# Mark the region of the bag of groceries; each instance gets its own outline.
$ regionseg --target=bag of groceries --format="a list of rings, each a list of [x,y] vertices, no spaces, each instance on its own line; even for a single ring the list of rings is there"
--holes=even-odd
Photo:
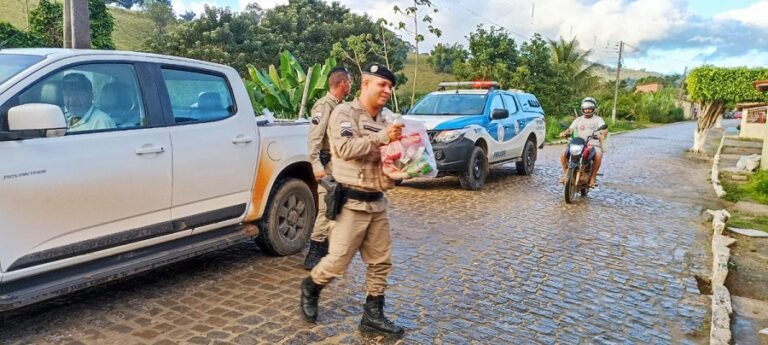
[[[394,180],[403,180],[415,177],[433,177],[437,176],[437,167],[432,147],[427,132],[426,128],[422,122],[408,119],[396,118],[394,122],[400,122],[404,124],[401,138],[381,147],[382,168],[384,173],[390,178]]]

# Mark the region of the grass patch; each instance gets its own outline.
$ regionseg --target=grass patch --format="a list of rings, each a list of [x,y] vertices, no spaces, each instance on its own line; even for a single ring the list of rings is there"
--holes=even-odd
[[[741,200],[749,201],[758,203],[768,205],[768,171],[764,170],[761,170],[749,176],[746,184],[737,184],[726,180],[722,180],[721,183],[726,193],[725,199],[732,202],[737,202]]]
[[[424,95],[430,92],[437,91],[437,86],[439,82],[456,80],[453,74],[443,73],[438,73],[433,70],[432,66],[427,63],[428,55],[420,54],[419,59],[418,73],[415,91],[417,101]],[[416,57],[415,53],[409,53],[402,71],[408,79],[405,84],[397,87],[397,95],[400,105],[409,107],[413,83],[413,74],[415,69]]]
[[[728,221],[728,226],[744,229],[750,229],[759,230],[764,232],[768,232],[768,216],[752,216],[744,214],[737,212],[733,212],[731,217]]]

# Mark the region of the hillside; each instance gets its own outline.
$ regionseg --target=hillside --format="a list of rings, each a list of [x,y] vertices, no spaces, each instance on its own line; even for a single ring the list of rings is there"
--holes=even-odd
[[[117,49],[122,50],[136,50],[140,49],[143,41],[152,31],[153,23],[149,20],[141,17],[139,13],[108,6],[108,10],[112,15],[115,21],[115,26],[112,37]],[[30,11],[36,7],[39,1],[37,0],[2,0],[2,11],[0,11],[0,21],[8,22],[19,29],[27,29],[27,14],[25,9],[27,5]]]
[[[627,78],[636,80],[645,77],[649,76],[653,76],[662,77],[663,74],[655,72],[649,72],[644,70],[622,69],[621,74],[621,79],[625,79]],[[612,67],[607,66],[598,64],[598,68],[595,69],[595,74],[602,79],[607,81],[611,80],[615,80],[616,76],[616,69]]]
[[[427,62],[428,55],[421,54],[419,58],[419,70],[416,88],[416,98],[422,95],[437,89],[437,84],[442,81],[455,81],[455,77],[451,74],[434,72],[432,68]],[[416,60],[416,54],[409,54],[405,63],[403,72],[409,80],[405,84],[399,87],[397,92],[398,96],[401,100],[409,100],[405,103],[410,103],[411,90],[413,83],[413,76]]]

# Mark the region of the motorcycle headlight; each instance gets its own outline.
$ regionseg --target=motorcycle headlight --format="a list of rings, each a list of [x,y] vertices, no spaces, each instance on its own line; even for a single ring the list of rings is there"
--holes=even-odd
[[[571,155],[581,155],[581,154],[583,150],[583,145],[571,145],[569,149]]]
[[[448,130],[442,131],[435,136],[435,142],[448,143],[452,142],[459,139],[466,133],[467,129],[462,129],[458,130]]]

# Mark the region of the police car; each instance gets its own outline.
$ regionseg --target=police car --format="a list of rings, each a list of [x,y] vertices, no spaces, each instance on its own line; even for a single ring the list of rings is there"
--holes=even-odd
[[[529,175],[533,173],[538,148],[543,148],[545,137],[544,111],[534,95],[518,90],[500,90],[498,82],[443,82],[438,85],[440,90],[429,94],[423,98],[408,111],[404,117],[425,122],[432,143],[439,172],[443,175],[450,174],[459,176],[461,185],[464,189],[477,190],[483,186],[491,165],[515,162],[518,174]]]

